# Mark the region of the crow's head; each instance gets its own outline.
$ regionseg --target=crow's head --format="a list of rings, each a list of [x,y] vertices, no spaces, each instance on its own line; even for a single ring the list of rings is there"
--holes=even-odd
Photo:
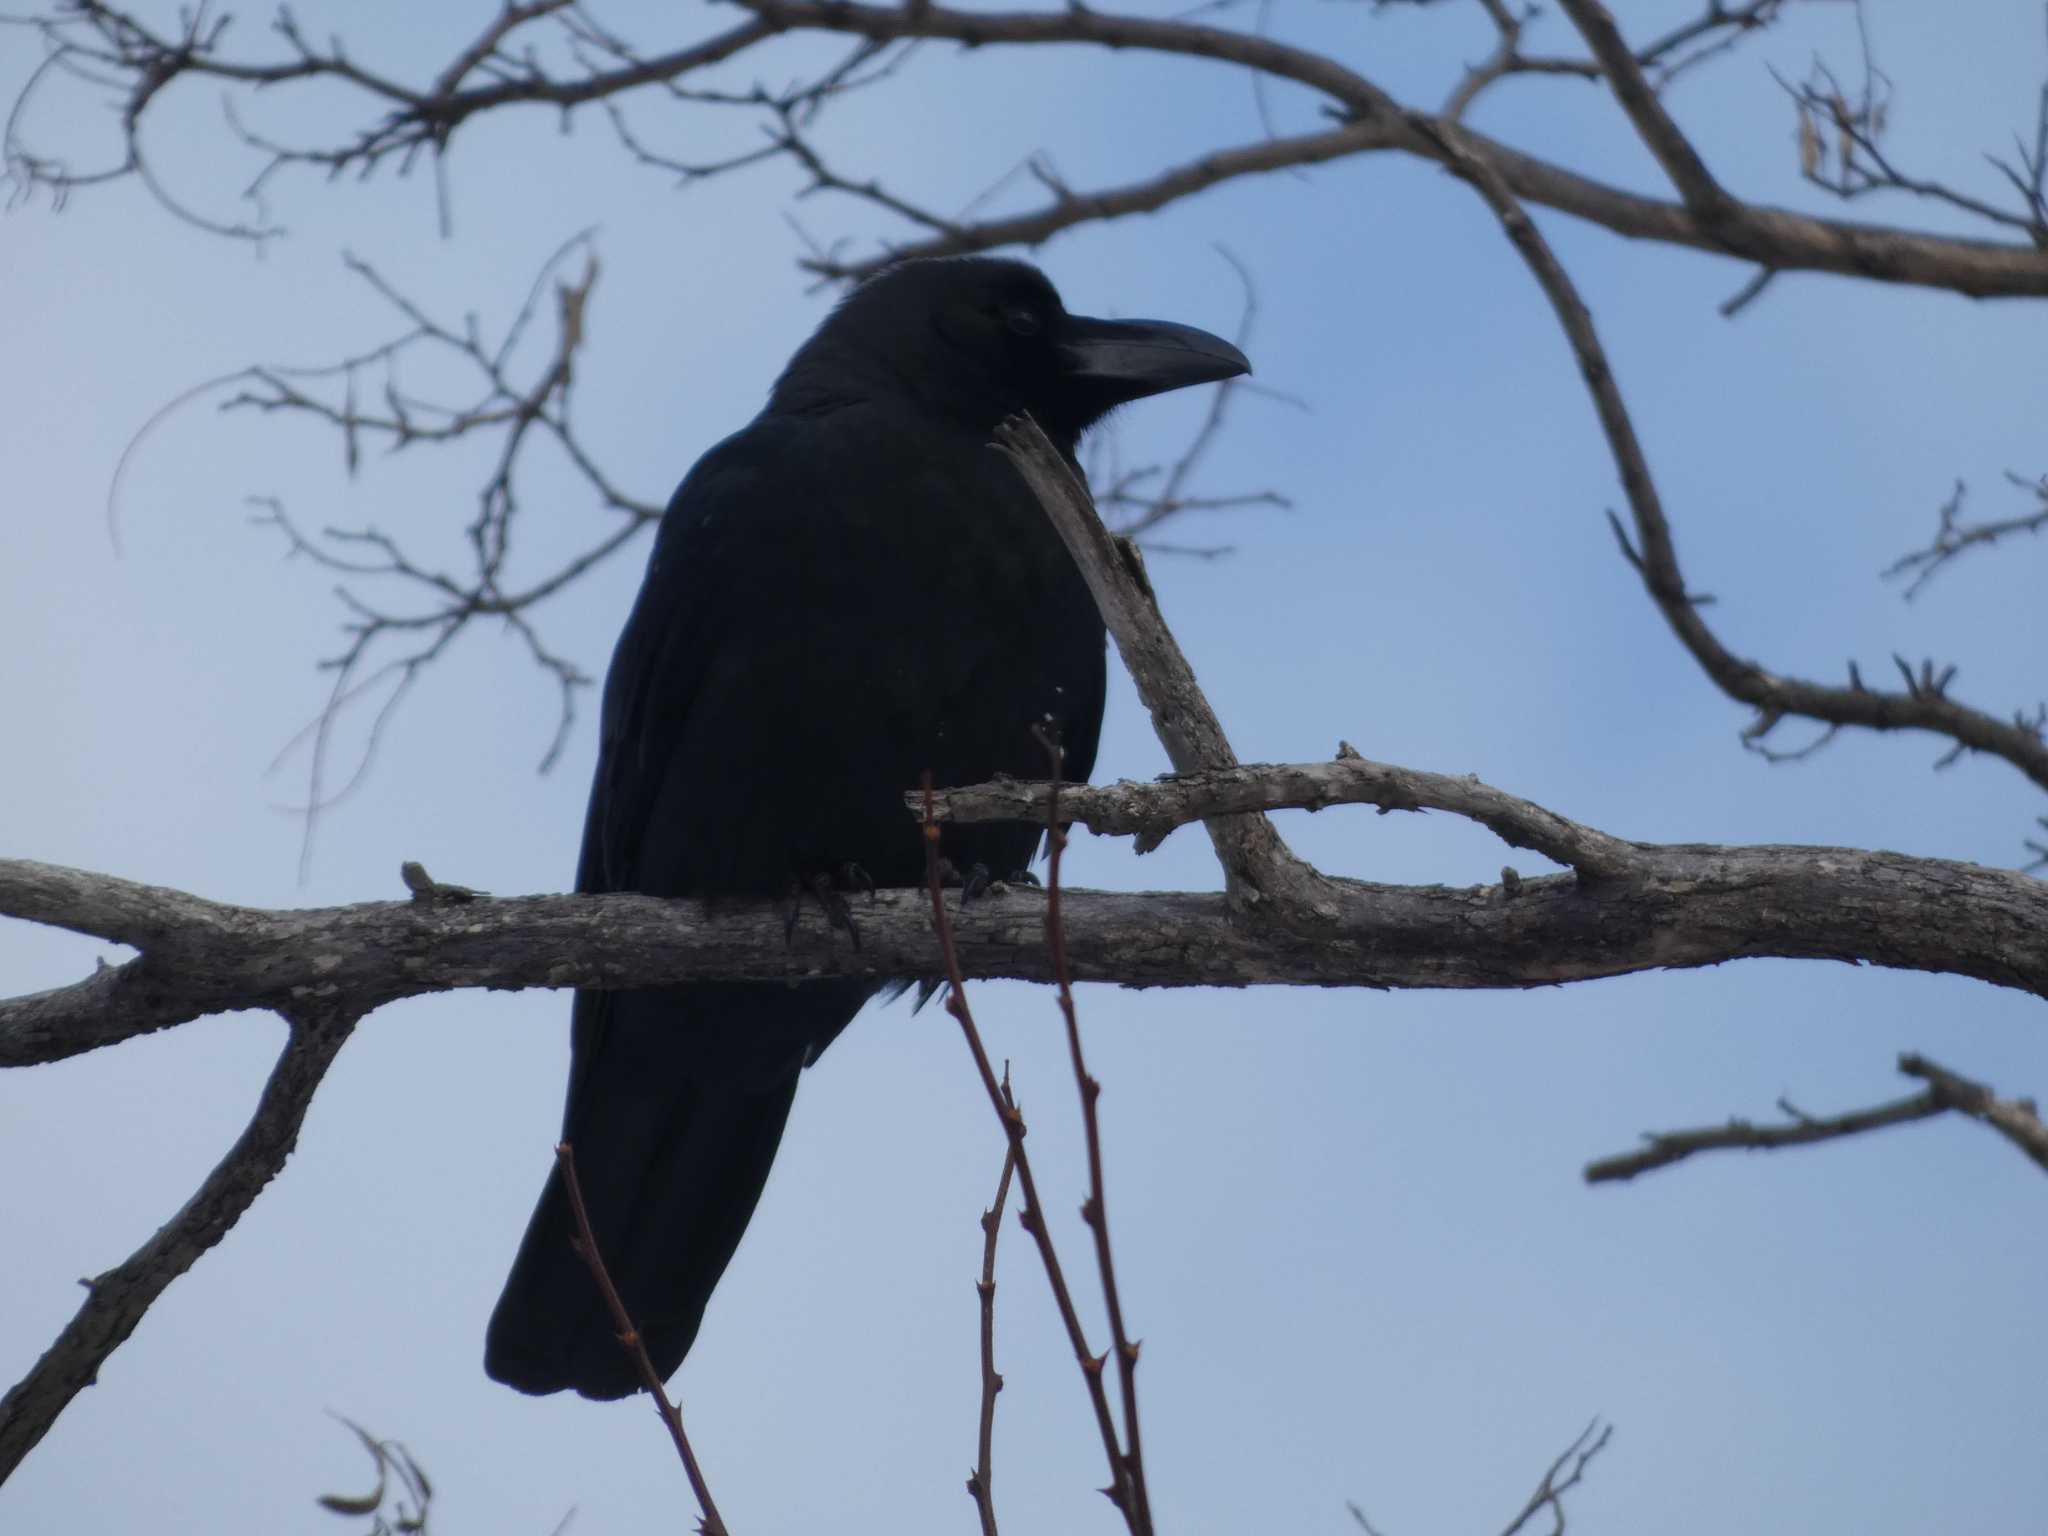
[[[903,262],[868,280],[845,299],[793,359],[776,387],[773,405],[781,409],[814,409],[882,389],[907,397],[928,411],[985,431],[1007,414],[1028,408],[1052,437],[1070,451],[1081,432],[1116,406],[1150,395],[1249,372],[1249,362],[1231,343],[1193,327],[1162,321],[1096,319],[1069,314],[1046,276],[1025,263],[991,258],[951,258]]]

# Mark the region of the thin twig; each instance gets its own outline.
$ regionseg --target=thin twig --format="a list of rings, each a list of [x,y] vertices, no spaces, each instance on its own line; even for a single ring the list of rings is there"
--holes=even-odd
[[[1008,1140],[1023,1198],[1019,1221],[1032,1236],[1087,1390],[1112,1479],[1106,1494],[1123,1515],[1134,1536],[1148,1536],[1136,1523],[1136,1501],[1129,1495],[1127,1475],[1103,1381],[1104,1358],[1091,1351],[1044,1216],[1025,1141],[1026,1127],[1020,1111],[1003,1093],[966,1000],[965,985],[951,918],[945,906],[939,827],[930,810],[931,774],[924,774],[927,799],[923,824],[926,852],[927,890],[947,980],[945,1008],[958,1022],[987,1095]]]
[[[1942,1115],[1950,1108],[1932,1089],[1912,1096],[1838,1116],[1819,1118],[1798,1114],[1784,1123],[1760,1124],[1736,1117],[1719,1126],[1643,1134],[1644,1145],[1635,1151],[1597,1160],[1587,1165],[1582,1175],[1588,1183],[1621,1182],[1677,1163],[1704,1151],[1727,1150],[1765,1151],[1817,1144]]]
[[[669,1398],[662,1380],[647,1353],[642,1337],[613,1283],[598,1246],[578,1179],[572,1145],[564,1140],[554,1148],[577,1230],[571,1246],[587,1265],[611,1315],[620,1344],[639,1371],[640,1377],[673,1441],[700,1508],[704,1536],[727,1536],[727,1529],[716,1506],[684,1427],[679,1407]]]
[[[979,1219],[983,1233],[982,1270],[976,1287],[980,1314],[980,1395],[977,1434],[977,1460],[966,1486],[976,1506],[983,1536],[998,1536],[992,1489],[992,1455],[996,1399],[1005,1384],[995,1365],[994,1346],[995,1262],[1002,1220],[1016,1166],[1015,1149],[1007,1145],[994,1200]],[[1016,1107],[1006,1066],[1001,1086],[1006,1105],[1014,1111]]]
[[[1090,1191],[1081,1213],[1092,1234],[1119,1375],[1124,1421],[1123,1469],[1136,1503],[1134,1529],[1142,1536],[1151,1536],[1152,1521],[1139,1426],[1136,1375],[1140,1346],[1128,1334],[1115,1270],[1107,1209],[1099,1117],[1100,1081],[1087,1071],[1079,1030],[1065,935],[1060,875],[1067,834],[1059,815],[1059,789],[1063,778],[1064,752],[1056,737],[1044,726],[1035,731],[1047,751],[1051,773],[1046,825],[1048,856],[1045,932],[1055,971],[1057,1001],[1062,1015],[1083,1116]]]
[[[1788,1117],[1785,1122],[1762,1125],[1736,1118],[1720,1126],[1645,1134],[1642,1149],[1589,1163],[1583,1174],[1588,1182],[1621,1182],[1705,1152],[1724,1150],[1775,1150],[1842,1139],[1956,1112],[1977,1120],[1995,1130],[2043,1170],[2048,1172],[2048,1132],[2032,1099],[2001,1099],[1989,1086],[1949,1070],[1916,1053],[1903,1053],[1898,1060],[1899,1072],[1929,1084],[1922,1093],[1833,1117],[1811,1117],[1781,1097],[1778,1108]]]
[[[2048,474],[2032,481],[2009,471],[2006,478],[2020,489],[2033,492],[2039,503],[2039,510],[2017,516],[1971,523],[1962,521],[1960,515],[1967,492],[1966,483],[1958,478],[1948,499],[1940,506],[1937,532],[1928,546],[1900,557],[1880,573],[1886,580],[1912,576],[1902,595],[1910,602],[1949,562],[1971,550],[1990,547],[2005,537],[2020,534],[2038,535],[2048,526]]]
[[[1550,1536],[1563,1536],[1566,1527],[1562,1495],[1582,1481],[1586,1468],[1611,1440],[1613,1429],[1611,1423],[1603,1427],[1597,1416],[1552,1463],[1524,1508],[1504,1530],[1501,1536],[1516,1536],[1536,1514],[1548,1507],[1554,1521]],[[1570,1472],[1564,1472],[1569,1462]]]

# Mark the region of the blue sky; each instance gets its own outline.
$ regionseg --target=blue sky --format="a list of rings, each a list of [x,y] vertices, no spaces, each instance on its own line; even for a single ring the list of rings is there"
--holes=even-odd
[[[1905,1047],[2022,1094],[2047,1082],[2038,1001],[1950,979],[1782,961],[1520,994],[1082,992],[1103,1099],[1118,1250],[1143,1365],[1146,1446],[1163,1530],[1345,1530],[1353,1498],[1392,1536],[1500,1527],[1588,1417],[1619,1425],[1572,1507],[1578,1529],[2023,1530],[2044,1506],[2041,1175],[1979,1127],[1942,1123],[1803,1154],[1698,1163],[1624,1189],[1585,1189],[1577,1170],[1647,1130],[1766,1113],[1781,1093],[1816,1113],[1893,1096]],[[300,427],[188,408],[143,442],[108,533],[108,479],[139,424],[182,388],[252,361],[323,362],[393,329],[338,256],[368,256],[428,304],[502,320],[551,248],[596,224],[604,260],[579,387],[582,426],[617,478],[651,500],[748,415],[826,302],[795,269],[785,169],[677,191],[614,153],[602,125],[529,113],[457,140],[447,240],[426,181],[276,187],[287,238],[258,255],[173,221],[132,186],[16,209],[0,226],[0,438],[12,473],[0,583],[0,849],[265,906],[395,897],[401,859],[498,893],[566,887],[595,743],[585,727],[543,778],[552,697],[511,641],[470,635],[398,716],[367,784],[325,822],[309,879],[298,880],[300,760],[265,769],[319,700],[313,662],[336,645],[331,581],[249,524],[245,496],[279,494],[307,524],[373,522],[438,549],[470,513],[471,465],[408,456],[345,479],[338,442]],[[1311,409],[1246,400],[1209,470],[1212,489],[1280,488],[1296,505],[1182,528],[1238,546],[1227,561],[1155,560],[1163,604],[1244,758],[1319,758],[1346,737],[1370,756],[1485,779],[1630,838],[1849,844],[2016,865],[2040,795],[2000,762],[1932,771],[1936,742],[1847,738],[1805,764],[1772,769],[1737,746],[1744,714],[1717,695],[1655,618],[1604,526],[1619,491],[1563,338],[1472,193],[1425,166],[1379,158],[1224,188],[1163,214],[1072,235],[1038,254],[1074,307],[1231,327],[1239,296],[1222,241],[1259,279],[1258,377]],[[0,1495],[9,1530],[337,1530],[312,1498],[364,1484],[367,1464],[329,1409],[407,1442],[437,1482],[440,1531],[622,1531],[685,1509],[688,1490],[645,1406],[521,1399],[481,1375],[481,1329],[547,1163],[566,1061],[566,998],[539,993],[418,1000],[367,1019],[321,1092],[296,1157],[225,1243],[180,1280]],[[2041,697],[2038,551],[2026,545],[1947,573],[1910,607],[1875,572],[1924,538],[1958,475],[1981,513],[2021,510],[2001,472],[2044,470],[2041,320],[2028,307],[1793,276],[1732,324],[1714,313],[1746,270],[1542,216],[1601,325],[1698,585],[1730,647],[1786,672],[1883,675],[1893,650],[1957,661],[1962,696],[2000,712]],[[806,1080],[769,1193],[677,1385],[734,1530],[969,1528],[979,1227],[1002,1151],[949,1020],[900,1005],[867,1013]],[[17,1378],[76,1306],[75,1278],[117,1263],[174,1210],[242,1125],[282,1029],[251,1014],[0,1077],[10,1259],[0,1270],[0,1377]],[[1260,131],[1241,74],[1129,57],[929,50],[907,75],[828,118],[822,146],[946,207],[1042,146],[1083,187]],[[1869,7],[1881,58],[1898,81],[1893,147],[1917,168],[1992,192],[1981,155],[2029,124],[2048,49],[2032,0],[1929,10],[1889,0]],[[1112,1529],[1088,1415],[1027,1247],[1012,1227],[1000,1258],[998,1504],[1011,1529]],[[1847,8],[1817,4],[1671,98],[1723,180],[1742,195],[1800,205],[1789,107],[1766,71],[1854,57]],[[1273,9],[1278,34],[1335,50],[1399,95],[1433,103],[1488,42],[1476,5],[1383,13],[1304,2]],[[1448,817],[1286,816],[1295,845],[1331,871],[1399,882],[1488,882],[1509,854]],[[1077,1117],[1049,996],[994,984],[974,993],[993,1051],[1013,1061],[1051,1203],[1078,1206]],[[1477,112],[1485,130],[1632,187],[1660,185],[1609,99],[1585,85],[1509,85]],[[161,105],[165,175],[215,213],[246,177],[204,89]],[[309,22],[416,76],[485,12],[359,5]],[[551,641],[599,671],[639,576],[640,546],[543,613]],[[1214,887],[1207,845],[1187,831],[1140,863],[1123,843],[1077,844],[1070,878],[1102,887]],[[9,924],[0,933],[8,994],[73,980],[107,947]],[[525,538],[532,569],[604,523],[571,484],[538,480]],[[1097,776],[1151,776],[1165,760],[1119,675]],[[1123,414],[1128,456],[1170,453],[1202,404],[1173,398]],[[648,100],[635,121],[690,152],[751,130],[666,117]],[[100,131],[86,101],[52,102],[33,130],[69,146]],[[822,196],[795,206],[813,232],[870,235],[884,226]],[[310,133],[338,104],[277,99],[267,122]],[[0,33],[0,84],[31,67],[28,39]],[[1274,91],[1282,131],[1314,123],[1312,101]],[[1623,18],[1643,34],[1691,9],[1655,3]],[[1858,212],[1955,228],[1936,211],[1869,204]]]

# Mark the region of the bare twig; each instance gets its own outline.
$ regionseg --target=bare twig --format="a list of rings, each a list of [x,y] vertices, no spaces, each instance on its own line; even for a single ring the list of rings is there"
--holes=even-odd
[[[1644,1146],[1632,1152],[1596,1160],[1585,1167],[1583,1176],[1588,1183],[1625,1181],[1684,1160],[1700,1152],[1719,1150],[1772,1150],[1816,1144],[1941,1115],[1950,1108],[1932,1089],[1897,1100],[1833,1117],[1816,1118],[1799,1113],[1783,1123],[1763,1124],[1734,1117],[1722,1125],[1669,1132],[1644,1133]]]
[[[258,364],[185,395],[227,389],[224,409],[306,417],[339,433],[347,472],[356,474],[366,453],[381,446],[388,457],[422,446],[488,443],[493,458],[464,535],[470,568],[455,572],[422,562],[382,527],[305,529],[276,497],[252,498],[257,523],[277,530],[289,555],[336,577],[345,644],[320,664],[331,677],[319,712],[281,751],[277,762],[307,748],[301,871],[310,860],[320,814],[365,782],[388,724],[421,678],[463,635],[482,623],[500,624],[553,685],[557,705],[553,731],[538,763],[544,772],[558,760],[590,680],[576,662],[551,647],[535,618],[542,604],[632,543],[660,515],[660,504],[625,493],[602,469],[577,432],[571,413],[577,362],[588,333],[588,306],[600,269],[587,231],[568,240],[546,260],[501,336],[487,340],[473,318],[451,323],[425,312],[366,261],[350,256],[345,264],[403,323],[394,338],[331,364],[310,367]],[[557,453],[584,485],[596,507],[619,517],[573,554],[534,574],[518,571],[512,554],[522,509],[522,474],[543,448]],[[452,360],[477,378],[477,393],[455,405],[421,399],[406,386],[409,368]],[[336,740],[347,715],[363,705],[373,707],[357,758],[347,772],[335,771]],[[548,352],[529,366],[522,350],[551,302],[555,324]],[[132,444],[116,476],[115,494],[136,446]],[[164,416],[160,411],[138,436],[138,443]],[[581,272],[565,270],[580,253]]]
[[[1800,171],[1805,180],[1848,202],[1876,193],[1901,193],[1945,205],[1997,227],[2023,232],[2040,248],[2048,249],[2048,198],[2044,198],[2042,147],[2048,140],[2048,86],[2043,87],[2032,148],[2016,135],[2018,166],[1990,154],[1985,157],[2020,197],[2018,210],[2001,207],[1946,183],[1907,173],[1883,148],[1894,92],[1892,78],[1876,64],[1863,0],[1852,0],[1861,54],[1861,79],[1852,89],[1824,62],[1816,60],[1806,80],[1794,86],[1780,77],[1779,84],[1791,96],[1797,113]]]
[[[1645,1134],[1642,1149],[1589,1163],[1583,1173],[1588,1183],[1624,1181],[1704,1152],[1724,1150],[1775,1150],[1842,1139],[1955,1112],[1978,1120],[1998,1132],[2043,1170],[2048,1172],[2048,1132],[2032,1099],[2001,1100],[1989,1086],[1953,1072],[1914,1052],[1898,1058],[1898,1071],[1929,1084],[1922,1093],[1829,1118],[1806,1115],[1782,1098],[1778,1106],[1789,1118],[1770,1125],[1735,1118],[1720,1126]]]
[[[1155,466],[1112,475],[1108,488],[1094,497],[1098,508],[1115,507],[1121,514],[1114,532],[1157,551],[1167,547],[1147,537],[1166,521],[1191,511],[1212,512],[1256,507],[1286,509],[1293,505],[1287,497],[1271,490],[1230,495],[1190,495],[1189,484],[1225,426],[1233,402],[1246,388],[1245,375],[1218,382],[1210,391],[1208,410],[1186,446],[1161,476]],[[1258,312],[1258,291],[1247,268],[1226,246],[1216,249],[1240,281],[1243,296],[1241,314],[1233,341],[1241,351],[1249,347]],[[1155,480],[1158,488],[1150,494],[1140,494],[1138,485]],[[1303,403],[1289,396],[1269,396],[1303,409]],[[1108,434],[1098,434],[1094,441],[1113,441]]]
[[[980,1314],[980,1392],[977,1431],[977,1459],[966,1486],[976,1505],[982,1536],[998,1536],[992,1489],[993,1432],[997,1397],[1005,1384],[995,1365],[994,1346],[995,1262],[1002,1220],[1016,1166],[1015,1150],[1007,1145],[995,1197],[979,1219],[983,1234],[982,1270],[976,1287]],[[1000,1088],[1008,1109],[1017,1110],[1006,1067]]]
[[[1065,756],[1056,738],[1042,730],[1038,734],[1048,753],[1051,778],[1046,804],[1047,872],[1045,934],[1054,969],[1056,990],[1082,1110],[1090,1192],[1081,1209],[1084,1221],[1091,1231],[1118,1370],[1124,1425],[1122,1477],[1134,1501],[1133,1529],[1141,1536],[1150,1536],[1152,1521],[1140,1433],[1136,1375],[1140,1345],[1127,1332],[1110,1235],[1099,1118],[1100,1081],[1087,1070],[1079,1029],[1065,935],[1060,877],[1067,834],[1060,817],[1059,794]]]
[[[1022,1195],[1020,1222],[1033,1239],[1086,1388],[1111,1475],[1111,1484],[1104,1492],[1118,1508],[1134,1536],[1150,1536],[1149,1527],[1139,1525],[1139,1505],[1132,1492],[1102,1377],[1104,1360],[1090,1349],[1046,1220],[1025,1142],[1026,1125],[1014,1101],[1006,1098],[995,1075],[965,996],[965,978],[951,917],[946,908],[939,846],[940,830],[928,807],[923,820],[931,923],[938,940],[947,985],[945,1007],[960,1026],[982,1084],[1007,1139]]]
[[[1959,518],[1966,494],[1966,483],[1958,479],[1950,496],[1940,508],[1937,532],[1928,546],[1901,556],[1881,573],[1887,580],[1911,576],[1903,595],[1910,602],[1949,562],[1974,549],[1988,548],[2010,535],[2039,533],[2048,526],[2048,474],[2033,481],[2008,470],[2008,482],[2037,497],[2038,510],[2013,517],[1970,523]]]
[[[554,1148],[577,1230],[572,1246],[587,1265],[615,1325],[619,1344],[633,1362],[675,1446],[700,1509],[705,1536],[727,1536],[727,1531],[686,1433],[679,1407],[669,1398],[660,1375],[648,1355],[640,1333],[610,1277],[592,1229],[576,1169],[573,1146],[565,1140]]]
[[[1605,1448],[1612,1436],[1613,1425],[1602,1426],[1597,1416],[1552,1463],[1525,1505],[1504,1530],[1503,1536],[1517,1536],[1536,1515],[1549,1509],[1553,1522],[1549,1536],[1562,1536],[1566,1529],[1566,1517],[1561,1496],[1582,1481],[1588,1465]],[[1356,1501],[1346,1501],[1346,1508],[1359,1530],[1367,1536],[1382,1536]]]
[[[1550,1466],[1525,1507],[1503,1531],[1502,1536],[1517,1536],[1536,1515],[1548,1508],[1553,1520],[1550,1536],[1563,1536],[1567,1525],[1561,1496],[1582,1481],[1587,1467],[1612,1439],[1613,1425],[1602,1425],[1596,1417]]]

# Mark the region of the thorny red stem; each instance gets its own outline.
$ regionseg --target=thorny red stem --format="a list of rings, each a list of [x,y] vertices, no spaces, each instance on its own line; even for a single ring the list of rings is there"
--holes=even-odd
[[[1016,1168],[1015,1149],[1006,1150],[995,1198],[980,1220],[984,1235],[982,1271],[976,1288],[980,1304],[981,1389],[976,1467],[967,1484],[976,1505],[983,1536],[998,1536],[992,1493],[992,1446],[996,1398],[1004,1383],[995,1367],[994,1340],[995,1260],[1002,1220]],[[1002,1088],[1005,1101],[1015,1110],[1006,1068]]]
[[[572,1245],[590,1269],[618,1331],[619,1342],[636,1364],[644,1386],[651,1395],[674,1443],[702,1513],[701,1529],[705,1536],[729,1536],[684,1429],[679,1407],[670,1399],[604,1263],[591,1226],[575,1165],[573,1147],[565,1140],[555,1147],[577,1231]]]
[[[1093,1236],[1117,1363],[1124,1416],[1124,1469],[1135,1501],[1134,1529],[1142,1536],[1150,1536],[1152,1525],[1148,1490],[1143,1467],[1136,1390],[1136,1369],[1140,1350],[1128,1337],[1115,1273],[1108,1221],[1098,1109],[1101,1086],[1087,1071],[1079,1032],[1062,916],[1060,876],[1061,857],[1068,839],[1057,815],[1064,754],[1056,739],[1042,736],[1052,762],[1047,803],[1048,872],[1045,929],[1055,972],[1058,1002],[1063,1018],[1084,1119],[1090,1191],[1081,1213]]]
[[[1009,1141],[1023,1198],[1020,1222],[1034,1239],[1058,1310],[1083,1376],[1111,1472],[1111,1487],[1105,1491],[1118,1508],[1135,1536],[1150,1536],[1149,1528],[1138,1525],[1137,1502],[1128,1493],[1129,1480],[1101,1373],[1101,1359],[1092,1354],[1042,1212],[1042,1207],[1025,1143],[1026,1127],[1021,1113],[1005,1098],[965,998],[964,982],[950,917],[944,904],[939,852],[940,829],[934,818],[933,779],[929,771],[922,776],[927,885],[948,982],[946,1010],[958,1021],[988,1097]]]

